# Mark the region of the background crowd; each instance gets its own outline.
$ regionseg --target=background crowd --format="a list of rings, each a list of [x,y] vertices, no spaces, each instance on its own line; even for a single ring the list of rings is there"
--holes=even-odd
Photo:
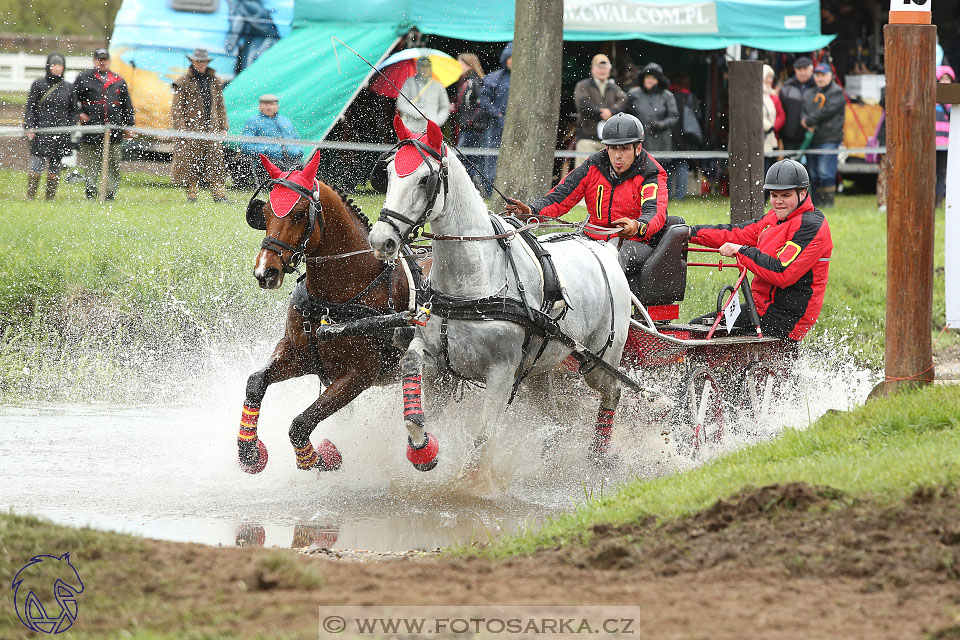
[[[88,198],[99,198],[103,153],[108,153],[104,198],[113,199],[119,186],[122,131],[114,131],[106,138],[100,133],[83,134],[75,145],[68,133],[33,133],[32,129],[76,124],[134,126],[134,109],[124,79],[110,70],[110,56],[105,48],[94,51],[92,68],[81,73],[73,84],[64,81],[65,61],[60,53],[48,56],[45,77],[33,82],[23,117],[31,152],[27,196],[36,198],[45,166],[47,170],[46,199],[55,198],[63,158],[77,148]],[[645,128],[644,148],[654,154],[705,150],[709,118],[702,101],[691,89],[691,76],[680,70],[671,71],[652,61],[615,81],[609,56],[599,52],[590,59],[589,76],[576,83],[572,94],[577,116],[568,147],[577,153],[576,166],[602,147],[598,136],[604,122],[619,112],[636,116]],[[831,207],[837,190],[838,152],[843,142],[845,114],[849,99],[835,78],[835,69],[826,56],[816,61],[802,54],[786,65],[789,74],[764,64],[762,82],[764,143],[766,167],[782,156],[799,159],[809,171],[815,205]],[[501,51],[498,68],[488,74],[476,53],[460,53],[461,78],[448,88],[435,79],[429,57],[418,59],[415,73],[404,82],[394,106],[412,132],[426,129],[425,116],[448,128],[461,147],[497,149],[501,144],[511,82],[513,43]],[[301,164],[305,150],[294,144],[245,142],[228,147],[236,158],[228,164],[221,142],[181,138],[175,143],[173,183],[185,188],[187,201],[196,202],[200,185],[208,185],[214,201],[225,203],[227,167],[236,185],[246,188],[261,178],[256,156],[263,153],[278,167],[293,169]],[[190,69],[173,83],[172,128],[185,131],[220,134],[228,130],[222,83],[211,67],[208,52],[199,48],[189,57]],[[276,94],[263,94],[257,115],[252,113],[243,131],[244,136],[298,140],[292,121],[282,115]],[[683,200],[688,193],[690,168],[704,165],[694,160],[663,155],[657,157],[667,173],[671,200]],[[469,171],[482,195],[489,197],[497,168],[497,155],[470,156]],[[935,127],[938,147],[947,144],[951,107],[937,104]],[[937,151],[937,204],[945,195],[946,151]],[[877,188],[878,206],[885,210],[884,156],[867,157],[880,165]],[[945,62],[937,69],[938,82],[956,82],[955,72]],[[884,117],[869,142],[885,144]]]

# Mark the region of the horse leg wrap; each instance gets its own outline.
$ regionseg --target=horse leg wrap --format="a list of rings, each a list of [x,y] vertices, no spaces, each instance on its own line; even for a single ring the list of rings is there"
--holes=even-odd
[[[341,454],[330,440],[324,439],[316,449],[308,442],[304,447],[295,447],[297,463],[297,467],[302,470],[307,470],[316,468],[322,471],[331,471],[339,469],[342,463]]]
[[[266,465],[267,459],[266,448],[257,437],[257,426],[259,415],[259,406],[245,403],[242,410],[241,422],[238,437],[238,445],[239,461],[244,470],[250,473],[259,473]]]
[[[422,393],[421,376],[418,374],[404,376],[402,385],[404,408],[404,420],[423,427],[425,423],[425,417],[422,408]]]
[[[316,466],[319,459],[320,458],[310,442],[307,442],[303,447],[294,447],[296,455],[296,462],[298,469],[304,470],[308,470]]]
[[[606,454],[609,450],[615,411],[615,410],[602,407],[598,410],[598,415],[592,447],[592,452],[599,454]]]

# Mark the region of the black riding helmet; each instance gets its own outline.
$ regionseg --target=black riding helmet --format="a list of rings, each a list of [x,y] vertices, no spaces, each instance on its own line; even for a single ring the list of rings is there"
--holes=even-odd
[[[766,174],[763,189],[769,190],[810,189],[810,181],[807,170],[802,164],[792,159],[785,159],[772,164]]]
[[[644,136],[644,129],[642,124],[639,119],[632,115],[625,113],[617,113],[607,120],[603,126],[601,142],[606,145],[619,145],[633,143],[642,143]]]

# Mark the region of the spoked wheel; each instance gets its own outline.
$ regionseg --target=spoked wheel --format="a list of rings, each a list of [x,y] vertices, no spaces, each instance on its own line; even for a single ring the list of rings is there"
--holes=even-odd
[[[740,388],[742,398],[754,426],[764,422],[769,418],[781,391],[781,382],[779,374],[770,366],[761,362],[753,362],[745,369],[741,379]]]
[[[681,386],[681,399],[678,414],[679,419],[675,432],[678,453],[688,457],[697,457],[706,443],[713,442],[718,444],[723,441],[723,417],[721,391],[718,382],[706,367],[699,367],[690,371]]]

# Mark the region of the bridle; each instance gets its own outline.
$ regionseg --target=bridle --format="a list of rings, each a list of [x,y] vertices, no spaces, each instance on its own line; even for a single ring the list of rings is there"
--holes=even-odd
[[[319,201],[319,183],[314,179],[315,190],[311,191],[301,185],[286,179],[290,174],[289,172],[278,178],[269,178],[259,185],[248,203],[246,214],[246,219],[249,226],[258,230],[266,230],[266,221],[264,211],[266,202],[255,198],[263,189],[268,193],[276,186],[282,186],[293,191],[306,199],[308,203],[308,224],[297,245],[292,245],[268,235],[262,240],[261,249],[273,252],[280,258],[284,274],[296,273],[304,259],[307,245],[317,227],[323,232],[323,223],[322,206]],[[291,252],[289,261],[285,260],[283,251]]]
[[[437,199],[442,188],[445,201],[448,190],[448,162],[446,144],[441,145],[441,151],[439,152],[415,137],[400,141],[389,151],[380,156],[374,169],[374,173],[386,174],[386,166],[404,145],[412,145],[430,171],[425,188],[428,205],[416,220],[386,208],[381,209],[379,220],[391,226],[396,232],[403,243],[409,244],[418,236],[434,211]],[[438,162],[439,167],[435,168],[428,160],[428,156]],[[401,223],[407,226],[405,232],[401,227]]]

